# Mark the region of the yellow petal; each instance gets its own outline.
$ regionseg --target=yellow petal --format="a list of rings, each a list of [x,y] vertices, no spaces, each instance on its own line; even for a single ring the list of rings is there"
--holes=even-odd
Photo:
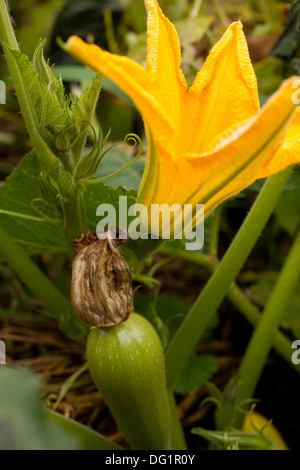
[[[171,122],[161,104],[154,96],[151,90],[151,83],[149,74],[144,67],[129,58],[124,56],[120,56],[104,51],[98,46],[91,44],[87,44],[78,37],[72,36],[67,43],[67,47],[70,53],[80,61],[94,70],[112,80],[130,96],[142,114],[145,121],[149,126],[153,134],[158,142],[164,142],[169,138],[173,131]]]
[[[171,22],[164,15],[156,0],[144,0],[148,14],[147,31],[147,69],[150,76],[153,93],[159,95],[161,102],[170,115],[172,119],[177,119],[181,111],[181,102],[187,91],[187,84],[184,76],[180,68],[181,62],[181,52],[179,40],[176,30]]]
[[[203,67],[198,74],[193,85],[188,92],[190,123],[194,121],[196,124],[190,137],[192,144],[191,151],[195,153],[207,152],[213,149],[218,135],[257,114],[259,107],[259,102],[256,77],[250,59],[247,45],[240,21],[231,24],[221,39],[213,48]]]
[[[300,108],[297,108],[293,117],[282,144],[279,148],[272,153],[261,169],[255,179],[266,177],[276,173],[284,169],[291,164],[295,164],[300,162]]]
[[[156,171],[156,179],[155,188],[150,203],[178,203],[205,204],[205,217],[219,204],[229,197],[239,192],[251,184],[255,179],[260,169],[273,150],[283,141],[285,133],[295,109],[291,99],[293,92],[292,85],[294,78],[285,81],[277,92],[271,98],[257,116],[252,118],[232,132],[229,137],[220,141],[219,145],[213,152],[199,155],[188,154],[179,159],[175,164],[170,161],[168,155],[164,153],[160,156]]]
[[[150,204],[157,185],[160,180],[159,176],[159,172],[160,160],[161,156],[158,152],[158,148],[155,145],[151,136],[151,132],[147,126],[145,128],[147,139],[148,147],[146,167],[145,168],[142,179],[139,189],[137,202],[144,204],[147,208]],[[170,169],[173,167],[171,165]]]

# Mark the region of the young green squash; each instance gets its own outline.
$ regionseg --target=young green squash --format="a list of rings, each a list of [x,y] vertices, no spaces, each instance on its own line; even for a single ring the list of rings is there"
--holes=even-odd
[[[145,318],[133,312],[128,320],[110,328],[92,328],[89,335],[87,345],[87,355],[89,367],[93,378],[115,418],[118,425],[132,449],[165,450],[170,448],[170,421],[168,401],[166,389],[164,358],[160,340],[154,328]]]

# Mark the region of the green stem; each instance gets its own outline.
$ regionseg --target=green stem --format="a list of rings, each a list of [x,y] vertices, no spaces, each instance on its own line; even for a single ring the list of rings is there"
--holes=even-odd
[[[85,209],[83,192],[78,189],[77,195],[72,201],[68,200],[62,203],[63,210],[63,214],[64,222],[63,226],[68,249],[71,260],[75,258],[74,250],[72,246],[72,242],[75,238],[79,237],[81,232],[87,231],[86,213]]]
[[[232,283],[227,294],[228,299],[250,324],[255,327],[260,320],[261,314],[258,308],[250,302],[241,289],[234,283]],[[207,257],[199,253],[188,252],[184,250],[175,250],[168,246],[164,246],[159,249],[159,253],[176,256],[204,267],[210,272],[213,273],[218,266]],[[287,361],[287,362],[296,372],[300,374],[300,368],[291,362],[291,344],[289,339],[284,334],[279,331],[274,334],[273,343],[274,348],[281,357]]]
[[[293,167],[288,167],[286,170],[269,178],[263,188],[256,201],[235,238],[227,252],[218,267],[201,293],[185,319],[176,333],[166,352],[167,378],[168,387],[173,389],[177,381],[195,347],[205,331],[210,322],[212,317],[219,306],[249,255],[266,224],[275,207],[281,193],[292,171]]]
[[[46,168],[50,166],[57,160],[51,149],[50,135],[47,130],[40,127],[40,124],[36,114],[36,110],[24,80],[22,68],[13,51],[19,51],[18,45],[10,20],[6,4],[4,0],[0,0],[0,37],[8,66],[14,85],[20,107],[22,111],[28,132],[35,150],[41,161]]]
[[[104,8],[103,12],[105,28],[106,38],[109,48],[110,52],[116,54],[120,54],[120,53],[114,32],[114,28],[112,16],[112,10],[108,8]]]
[[[168,397],[170,413],[171,421],[171,450],[187,450],[187,445],[185,441],[185,437],[183,431],[178,415],[176,407],[176,403],[172,391],[168,390]]]
[[[227,15],[223,6],[219,0],[213,0],[213,1],[217,15],[218,15],[224,27],[227,28],[230,23],[230,21]]]
[[[189,16],[191,19],[195,19],[199,15],[201,7],[202,7],[203,0],[194,0],[194,2],[191,9]]]
[[[63,324],[70,336],[78,339],[82,342],[84,338],[85,326],[77,319],[69,301],[55,286],[38,268],[22,249],[14,242],[4,229],[0,225],[0,255],[10,266],[21,279],[29,288],[33,293],[45,306],[54,317]]]
[[[286,313],[286,309],[290,301],[290,299],[298,283],[300,275],[300,231],[299,231],[283,267],[281,271],[275,287],[261,317],[260,321],[257,326],[248,345],[239,370],[238,375],[240,384],[239,391],[239,402],[252,397],[270,351],[275,334],[283,319]],[[235,426],[241,427],[244,419],[244,415],[240,413],[237,416]]]
[[[18,43],[11,23],[7,7],[5,0],[0,0],[0,22],[1,40],[9,46],[10,48],[15,50],[19,50]]]

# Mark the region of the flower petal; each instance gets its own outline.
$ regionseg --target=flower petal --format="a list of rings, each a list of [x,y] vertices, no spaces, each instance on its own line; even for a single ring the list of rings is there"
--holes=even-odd
[[[297,108],[293,117],[290,125],[286,134],[283,142],[281,146],[271,154],[269,159],[266,161],[256,177],[256,179],[263,178],[267,177],[280,171],[292,164],[300,163],[300,108]]]
[[[163,153],[160,157],[156,172],[156,189],[152,194],[151,201],[147,200],[147,205],[155,203],[159,204],[164,203],[171,205],[175,203],[184,204],[204,204],[205,217],[221,202],[244,189],[255,181],[261,168],[268,157],[282,142],[291,119],[295,111],[295,106],[292,101],[293,90],[292,85],[294,77],[283,83],[281,87],[269,100],[258,115],[250,119],[231,133],[230,137],[220,141],[218,146],[213,152],[202,154],[193,154],[183,155],[174,165],[167,154]],[[143,199],[138,201],[144,203]]]
[[[156,0],[144,0],[148,14],[147,31],[147,69],[149,73],[153,89],[159,95],[163,105],[173,119],[178,118],[180,112],[182,99],[187,92],[187,84],[180,67],[181,63],[181,52],[179,40],[176,30],[171,22],[164,15]]]
[[[218,135],[257,114],[259,107],[259,102],[256,77],[251,62],[245,37],[242,30],[241,22],[236,22],[231,24],[219,42],[214,46],[203,67],[198,74],[193,85],[189,90],[188,95],[191,118],[193,114],[195,125],[189,138],[192,143],[191,151],[197,153],[207,152],[212,150],[216,142]]]
[[[158,173],[159,175],[160,158],[161,156],[158,152],[158,148],[153,142],[149,128],[145,126],[146,133],[148,146],[148,152],[146,165],[142,179],[139,189],[138,196],[138,202],[143,204],[147,207],[152,199],[157,184],[159,180]]]
[[[86,43],[78,37],[73,36],[68,39],[67,46],[68,51],[80,61],[94,70],[112,80],[130,96],[141,113],[145,121],[150,127],[153,134],[159,143],[168,139],[173,131],[170,119],[158,100],[153,95],[149,74],[143,66],[132,60],[124,56],[120,56],[104,51],[99,47],[95,45]]]

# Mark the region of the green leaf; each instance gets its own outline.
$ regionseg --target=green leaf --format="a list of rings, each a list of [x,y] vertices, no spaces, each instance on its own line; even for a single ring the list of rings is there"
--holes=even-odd
[[[34,202],[42,198],[38,179],[41,169],[40,163],[33,151],[25,157],[14,171],[0,187],[0,223],[10,235],[14,241],[18,242],[28,254],[49,253],[67,253],[67,248],[61,222],[59,219],[57,224],[47,218],[43,218],[40,208],[44,207],[44,213],[48,209],[47,216],[58,217],[55,209],[44,201],[40,203]],[[136,202],[136,192],[132,190],[128,191],[122,187],[111,188],[101,183],[96,184],[88,186],[84,194],[86,210],[89,223],[89,229],[95,231],[100,218],[96,216],[97,207],[104,203],[110,203],[116,207],[117,219],[117,226],[119,218],[119,196],[128,196],[128,207]]]
[[[40,213],[38,213],[31,202],[42,197],[39,184],[37,180],[41,169],[40,163],[35,153],[33,152],[24,157],[18,166],[5,182],[0,184],[0,223],[11,236],[13,240],[19,243],[25,250],[29,254],[34,254],[46,252],[52,252],[61,253],[67,251],[66,245],[63,232],[60,226],[52,223],[47,219],[43,219]],[[56,214],[50,206],[48,207],[55,218]]]
[[[91,85],[81,95],[76,101],[74,108],[77,111],[76,114],[81,115],[82,120],[89,122],[91,121],[99,94],[103,80],[103,77],[98,74],[93,78]]]
[[[72,98],[73,105],[72,114],[77,132],[79,136],[73,145],[72,151],[75,157],[75,163],[80,159],[86,140],[88,132],[88,128],[92,121],[101,88],[102,82],[102,78],[100,75],[96,75],[88,89],[78,98]]]
[[[41,400],[40,385],[39,381],[36,377],[25,370],[17,370],[4,366],[0,366],[0,450],[51,450],[76,449],[80,447],[80,441],[76,437],[72,436],[56,423],[49,421],[45,413]]]
[[[137,295],[135,296],[134,305],[135,311],[146,317],[152,323],[152,305],[154,306],[157,313],[163,323],[169,330],[168,343],[170,342],[184,319],[190,308],[188,304],[170,295],[162,294],[157,296],[153,295],[145,295],[141,296]],[[206,336],[207,339],[211,334],[211,329],[216,327],[217,315],[215,315],[210,324]],[[147,242],[147,239],[142,241]]]
[[[208,355],[203,356],[192,356],[187,364],[178,381],[175,387],[175,392],[183,394],[189,393],[200,388],[204,383],[210,380],[217,369],[217,361],[216,357]]]
[[[62,141],[72,144],[72,152],[76,164],[79,160],[85,144],[89,126],[92,120],[101,87],[102,79],[98,74],[88,89],[79,98],[75,96],[70,98],[65,96],[61,79],[57,79],[48,63],[45,61],[43,53],[44,41],[40,41],[35,51],[32,65],[27,56],[18,51],[13,50],[4,45],[4,48],[20,104],[29,133],[37,154],[46,167],[55,161],[54,157],[62,157],[58,150],[70,150],[65,146],[59,145]]]
[[[145,161],[141,158],[136,162],[134,163],[128,168],[118,175],[106,181],[109,186],[116,188],[120,186],[126,187],[128,189],[138,190],[140,185],[141,180],[145,165]],[[118,145],[110,150],[108,154],[103,159],[100,166],[95,175],[97,178],[101,178],[113,173],[127,164],[133,159],[123,148]]]
[[[19,102],[30,137],[34,147],[39,157],[45,166],[50,166],[55,160],[53,139],[46,126],[58,129],[65,126],[66,116],[63,106],[60,105],[45,82],[39,77],[38,73],[26,55],[16,50],[11,49],[3,43],[3,47],[14,85]]]
[[[96,183],[98,184],[89,185],[85,193],[85,200],[87,216],[88,221],[89,229],[95,231],[97,223],[100,221],[100,217],[96,216],[97,207],[101,204],[110,204],[114,206],[116,210],[116,226],[119,226],[119,215],[120,211],[119,202],[119,197],[123,196],[127,197],[128,208],[136,202],[136,191],[132,190],[127,191],[125,188],[119,186],[118,188],[113,188],[106,186],[102,183]],[[132,219],[132,217],[127,219],[129,224]]]
[[[48,418],[51,422],[59,424],[70,436],[76,437],[80,442],[80,450],[122,450],[122,447],[109,440],[102,435],[76,421],[72,419],[67,418],[60,414],[52,410],[46,409],[46,413]]]
[[[300,164],[296,164],[294,168],[292,173],[286,185],[285,190],[292,190],[296,189],[300,187]]]
[[[229,201],[233,201],[236,199],[244,198],[250,193],[259,193],[264,185],[267,179],[268,178],[264,178],[256,180],[252,185],[251,185],[242,191],[238,194],[230,197]],[[291,191],[296,189],[300,187],[300,164],[297,164],[293,169],[292,173],[287,182],[285,186],[284,191]]]
[[[136,311],[147,318],[151,323],[152,317],[152,309],[151,305],[155,306],[155,310],[165,326],[169,329],[169,334],[168,341],[170,341],[179,327],[185,316],[189,310],[189,305],[184,302],[169,295],[162,294],[157,296],[151,295],[135,296],[134,305]]]
[[[62,82],[60,79],[57,79],[53,72],[53,68],[49,64],[49,59],[46,63],[44,56],[44,47],[47,40],[40,39],[38,45],[34,51],[33,60],[33,65],[37,72],[39,76],[39,80],[41,80],[48,85],[51,91],[51,95],[55,100],[55,98],[62,103],[64,99],[64,90]]]

